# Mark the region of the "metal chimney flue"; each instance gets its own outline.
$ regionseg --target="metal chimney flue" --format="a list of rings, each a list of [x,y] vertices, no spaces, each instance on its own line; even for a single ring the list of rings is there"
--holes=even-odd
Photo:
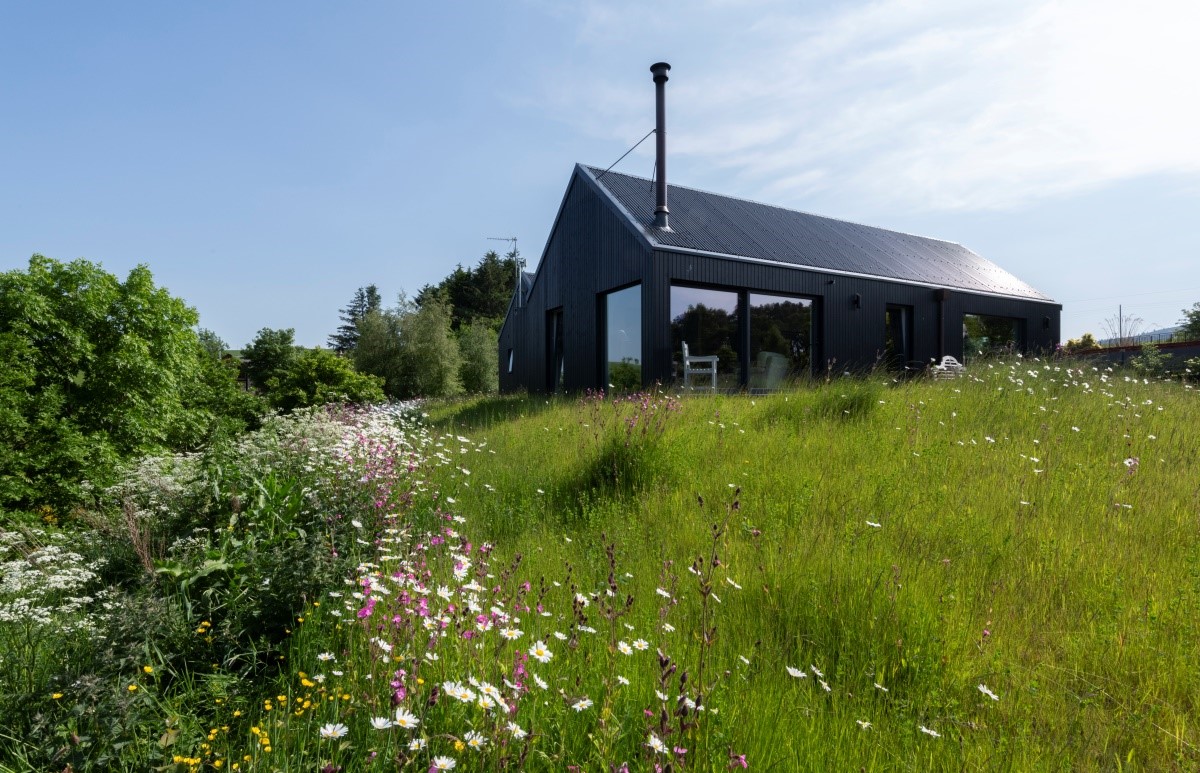
[[[665,84],[668,79],[669,63],[660,62],[651,66],[656,94],[656,204],[653,224],[656,228],[669,229],[669,212],[667,204],[666,143],[665,118]]]

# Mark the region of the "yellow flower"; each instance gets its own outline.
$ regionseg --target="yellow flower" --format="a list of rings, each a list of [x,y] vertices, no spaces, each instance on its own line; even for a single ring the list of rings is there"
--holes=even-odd
[[[136,692],[138,688],[139,687],[135,684],[129,684],[126,689],[131,693]]]
[[[419,686],[424,684],[425,683],[423,678],[418,677],[416,681],[418,685]]]
[[[148,665],[146,665],[142,667],[143,672],[147,674],[152,674],[154,670],[152,666]]]
[[[54,700],[58,700],[62,698],[64,694],[60,693],[53,693],[52,695],[52,699]]]
[[[465,747],[465,743],[460,740],[456,740],[454,746],[456,750],[461,752]]]
[[[240,710],[236,710],[232,713],[234,717],[238,717],[242,715],[242,713]]]

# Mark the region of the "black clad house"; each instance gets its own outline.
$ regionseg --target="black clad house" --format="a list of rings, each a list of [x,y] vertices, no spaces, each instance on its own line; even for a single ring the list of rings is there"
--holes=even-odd
[[[913,368],[948,355],[969,363],[976,355],[999,349],[1029,353],[1053,350],[1059,339],[1061,306],[1004,270],[960,245],[665,184],[665,140],[662,93],[668,65],[652,66],[658,91],[657,181],[576,165],[536,273],[523,275],[499,335],[500,390],[574,391],[683,383],[683,344],[692,356],[716,357],[719,389],[771,390],[797,377],[874,367]]]

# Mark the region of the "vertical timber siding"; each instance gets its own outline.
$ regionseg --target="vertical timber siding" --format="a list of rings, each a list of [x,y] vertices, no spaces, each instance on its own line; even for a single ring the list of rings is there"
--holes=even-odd
[[[813,370],[860,372],[879,364],[885,348],[885,313],[889,304],[912,308],[912,357],[925,362],[947,355],[963,359],[963,316],[969,314],[1014,318],[1024,334],[1023,348],[1027,353],[1050,352],[1059,341],[1061,304],[918,285],[901,281],[844,275],[780,264],[764,263],[663,249],[653,250],[607,196],[599,192],[596,184],[579,171],[573,174],[524,307],[512,306],[499,334],[500,389],[545,392],[549,383],[546,320],[548,310],[563,308],[565,390],[573,392],[602,387],[600,363],[604,335],[600,318],[600,294],[641,283],[643,379],[646,384],[671,382],[670,287],[675,283],[807,297],[813,300]],[[508,373],[508,349],[514,351],[514,372]]]

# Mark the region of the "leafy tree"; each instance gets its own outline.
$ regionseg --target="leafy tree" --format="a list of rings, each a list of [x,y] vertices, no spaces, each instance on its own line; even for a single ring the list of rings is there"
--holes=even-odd
[[[1176,335],[1180,340],[1189,341],[1200,340],[1200,302],[1196,302],[1190,309],[1183,309],[1182,312],[1184,316],[1180,322],[1180,329]]]
[[[213,359],[220,360],[225,354],[228,349],[227,343],[214,332],[206,328],[201,328],[196,332],[198,340],[206,354]]]
[[[1099,344],[1092,333],[1088,332],[1077,339],[1069,339],[1064,346],[1064,349],[1067,354],[1074,354],[1083,351],[1099,348]]]
[[[461,356],[460,377],[464,391],[468,393],[492,393],[498,391],[498,338],[495,330],[483,324],[470,324],[459,328],[458,343]]]
[[[340,318],[342,322],[337,331],[329,337],[328,342],[331,348],[340,354],[345,354],[353,351],[357,344],[359,336],[358,326],[368,313],[379,310],[382,305],[382,300],[376,286],[372,284],[365,287],[359,287],[349,305],[340,311]]]
[[[436,295],[427,295],[425,302],[418,304],[401,297],[396,309],[369,313],[360,325],[360,339],[354,354],[355,365],[360,371],[382,377],[385,382],[385,392],[390,397],[398,399],[453,396],[463,389],[460,378],[461,354],[451,326],[450,306]]]
[[[200,330],[197,335],[195,358],[196,367],[193,377],[181,383],[180,400],[189,408],[172,427],[167,441],[171,448],[181,450],[195,450],[221,435],[233,435],[248,430],[259,429],[262,417],[269,411],[266,399],[242,387],[238,361],[225,353],[224,342],[216,339],[221,345],[219,350],[202,335],[208,331]]]
[[[86,478],[103,484],[120,459],[156,450],[167,444],[191,408],[184,401],[181,386],[196,378],[196,312],[155,285],[146,265],[134,268],[123,282],[89,261],[77,260],[67,264],[34,254],[27,269],[0,273],[0,419],[0,505],[68,504],[77,497]]]
[[[258,333],[255,339],[242,353],[244,370],[252,385],[260,390],[266,390],[269,379],[279,377],[291,367],[296,356],[296,348],[294,342],[294,329],[277,329],[263,328]]]
[[[357,372],[349,361],[328,350],[317,348],[305,351],[297,356],[289,367],[281,373],[268,379],[267,386],[268,399],[274,407],[289,412],[298,408],[336,403],[362,403],[383,402],[383,378]]]

